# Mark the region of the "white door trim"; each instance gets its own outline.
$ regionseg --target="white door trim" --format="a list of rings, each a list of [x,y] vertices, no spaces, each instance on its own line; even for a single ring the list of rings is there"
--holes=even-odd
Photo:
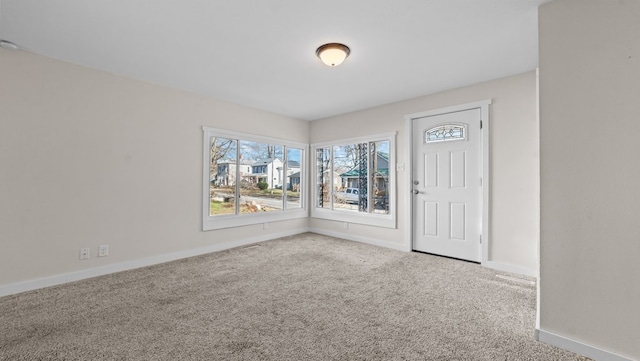
[[[490,228],[490,205],[489,200],[491,184],[490,180],[489,145],[490,124],[489,107],[492,102],[491,98],[480,101],[442,108],[416,113],[405,115],[405,131],[406,135],[405,139],[406,173],[406,193],[404,196],[407,201],[405,204],[405,211],[407,216],[405,218],[405,249],[410,252],[413,248],[413,198],[411,194],[412,187],[413,163],[413,148],[412,125],[414,119],[473,109],[481,109],[482,133],[482,182],[482,228],[481,232],[482,242],[482,250],[481,263],[485,265],[489,260]]]

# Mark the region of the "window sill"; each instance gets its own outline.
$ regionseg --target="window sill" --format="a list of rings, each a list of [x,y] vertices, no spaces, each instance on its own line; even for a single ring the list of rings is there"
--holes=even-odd
[[[203,231],[213,230],[244,226],[260,224],[268,222],[272,222],[289,220],[303,218],[307,218],[308,216],[306,209],[297,209],[295,210],[291,210],[275,212],[269,212],[253,214],[248,214],[239,216],[235,215],[221,216],[206,216],[203,220]]]
[[[359,213],[351,211],[338,210],[322,209],[319,208],[312,210],[311,218],[314,218],[335,221],[366,225],[387,228],[397,228],[395,217],[390,214],[383,214]]]

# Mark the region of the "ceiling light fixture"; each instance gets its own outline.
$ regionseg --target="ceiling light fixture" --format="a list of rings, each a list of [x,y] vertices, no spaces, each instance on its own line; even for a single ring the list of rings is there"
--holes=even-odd
[[[346,45],[338,43],[329,43],[321,46],[316,50],[316,55],[321,59],[323,63],[329,66],[334,67],[339,65],[348,57],[350,53],[350,49]]]

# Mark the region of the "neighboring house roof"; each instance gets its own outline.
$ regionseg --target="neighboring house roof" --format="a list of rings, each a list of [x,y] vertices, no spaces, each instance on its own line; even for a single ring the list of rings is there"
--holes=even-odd
[[[219,160],[217,163],[218,165],[223,164],[236,164],[236,161],[234,160]],[[253,164],[251,162],[241,161],[240,165],[245,165],[249,166]]]
[[[302,172],[298,172],[294,173],[288,176],[291,178],[300,178],[300,173]]]
[[[263,159],[259,159],[251,165],[255,166],[268,165],[276,161],[280,161],[280,159],[276,158],[267,158]]]
[[[288,168],[300,168],[300,163],[297,161],[295,161],[289,160],[287,163]]]
[[[351,177],[356,177],[360,175],[359,169],[354,168],[354,169],[351,170],[340,174],[340,177],[346,178]]]
[[[360,171],[357,167],[347,172],[340,174],[340,177],[344,178],[348,178],[359,177],[360,173]],[[389,174],[389,172],[388,168],[379,168],[376,174],[381,175],[385,175],[385,176]]]

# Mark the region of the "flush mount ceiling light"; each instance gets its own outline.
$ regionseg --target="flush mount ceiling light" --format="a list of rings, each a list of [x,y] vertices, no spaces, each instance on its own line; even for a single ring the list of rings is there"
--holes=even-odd
[[[316,50],[316,55],[321,59],[323,63],[329,66],[334,67],[339,65],[348,57],[350,53],[350,49],[346,45],[338,43],[329,43],[321,46]]]

